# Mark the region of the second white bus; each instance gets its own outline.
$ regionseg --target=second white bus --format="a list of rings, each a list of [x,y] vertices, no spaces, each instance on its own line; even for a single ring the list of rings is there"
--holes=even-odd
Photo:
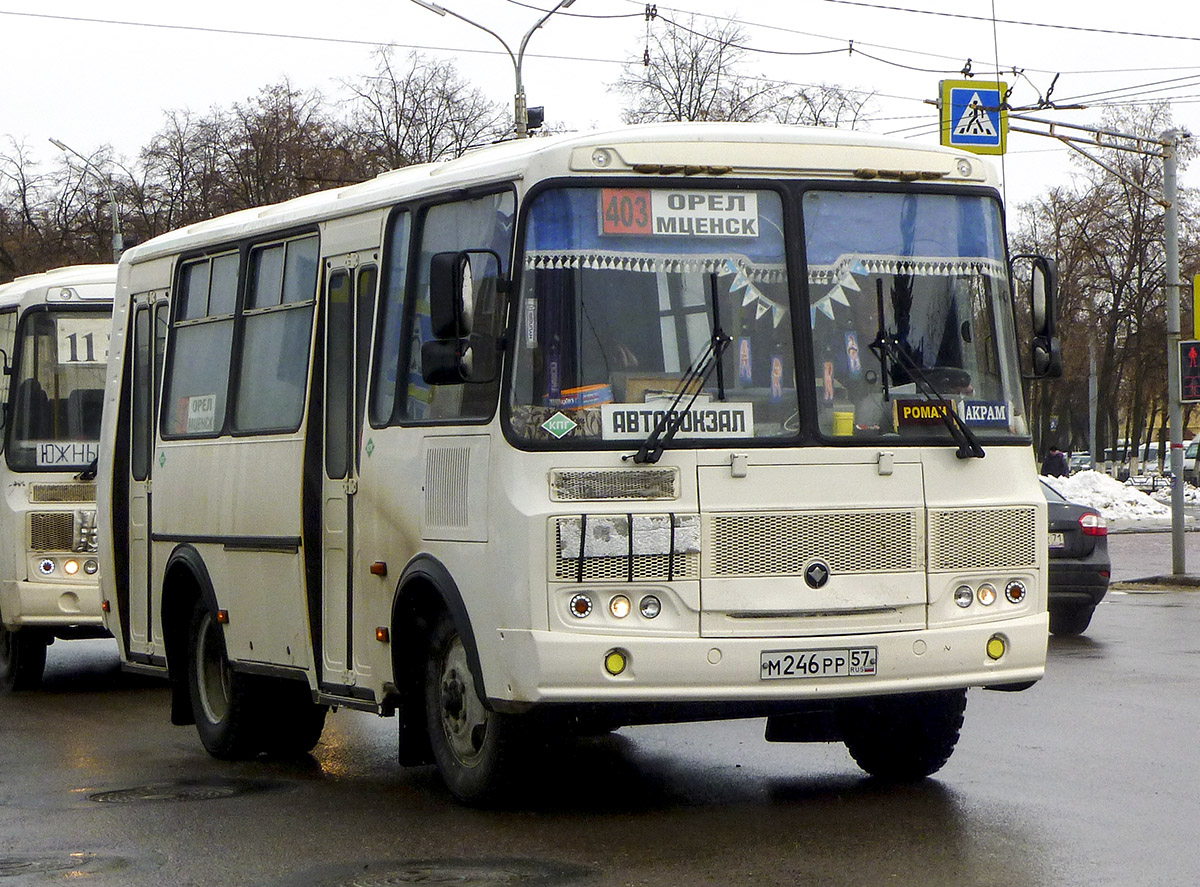
[[[0,479],[3,489],[0,520],[0,690],[33,689],[42,681],[48,646],[57,639],[106,637],[99,590],[95,474],[98,455],[116,265],[81,265],[24,276],[0,287],[0,347],[4,360],[3,431]]]

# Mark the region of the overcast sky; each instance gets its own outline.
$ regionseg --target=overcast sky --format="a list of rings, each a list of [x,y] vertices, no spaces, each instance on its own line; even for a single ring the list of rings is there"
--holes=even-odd
[[[457,19],[440,17],[408,0],[342,0],[335,4],[208,0],[203,4],[67,0],[0,0],[0,138],[22,141],[36,159],[56,161],[51,135],[87,155],[106,143],[130,159],[162,124],[164,109],[206,110],[249,98],[261,87],[288,78],[295,87],[320,89],[331,100],[345,95],[341,82],[372,73],[372,47],[386,43],[454,60],[461,73],[499,102],[512,103],[514,66],[497,39]],[[1089,110],[1042,112],[1037,116],[1086,125],[1096,123],[1103,102],[1171,99],[1177,123],[1200,134],[1200,4],[1182,0],[1146,5],[1108,0],[901,0],[889,3],[841,0],[680,0],[676,6],[656,3],[661,18],[686,23],[692,13],[703,30],[708,16],[739,19],[752,51],[746,71],[798,84],[833,84],[874,94],[864,129],[929,144],[938,141],[936,109],[924,101],[936,98],[941,79],[956,79],[969,58],[973,72],[986,77],[999,62],[1017,105],[1033,104],[1057,80],[1051,98],[1064,103],[1083,98]],[[626,0],[576,0],[530,38],[522,73],[530,105],[545,105],[548,120],[578,129],[619,124],[619,103],[607,87],[620,75],[622,61],[642,57],[647,30],[671,27],[665,20],[645,22],[645,4]],[[1002,168],[1009,202],[1027,200],[1070,178],[1069,150],[1048,138],[1012,134]],[[514,49],[552,1],[447,0],[442,4],[496,31]]]

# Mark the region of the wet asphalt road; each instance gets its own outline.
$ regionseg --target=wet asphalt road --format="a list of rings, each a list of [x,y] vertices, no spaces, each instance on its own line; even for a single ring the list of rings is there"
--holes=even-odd
[[[887,787],[863,778],[841,745],[765,744],[760,721],[634,728],[568,746],[546,757],[535,777],[507,811],[470,811],[451,802],[430,769],[402,770],[395,763],[395,722],[349,711],[334,714],[313,757],[297,762],[220,763],[204,754],[193,729],[169,726],[165,687],[120,672],[112,642],[57,643],[51,650],[46,686],[41,692],[0,696],[0,887],[67,883],[215,887],[378,887],[403,884],[682,885],[1111,887],[1193,885],[1200,879],[1200,777],[1196,762],[1200,724],[1200,592],[1111,593],[1082,639],[1052,639],[1047,679],[1023,694],[972,691],[959,749],[937,777],[911,787]],[[1127,543],[1114,536],[1115,572],[1149,575],[1162,569],[1133,559],[1161,548],[1161,538]]]

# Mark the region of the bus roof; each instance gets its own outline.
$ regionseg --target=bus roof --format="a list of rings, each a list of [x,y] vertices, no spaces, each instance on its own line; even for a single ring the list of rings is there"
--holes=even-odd
[[[168,232],[131,249],[126,255],[135,262],[361,212],[454,188],[466,188],[491,182],[583,174],[625,176],[642,174],[679,175],[772,177],[918,181],[998,187],[992,164],[965,151],[833,128],[741,123],[663,123],[508,141],[469,152],[456,159],[395,169],[365,182],[317,192],[272,205],[249,208]]]
[[[66,266],[19,277],[0,286],[0,309],[16,306],[28,298],[31,302],[51,301],[112,301],[117,275],[117,264],[94,264]]]

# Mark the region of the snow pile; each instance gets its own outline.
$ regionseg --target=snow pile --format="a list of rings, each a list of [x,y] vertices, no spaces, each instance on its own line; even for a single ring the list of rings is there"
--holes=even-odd
[[[1066,478],[1042,476],[1042,481],[1053,488],[1065,498],[1096,509],[1109,521],[1116,520],[1134,521],[1146,519],[1171,517],[1171,509],[1151,496],[1095,470],[1086,470]]]

